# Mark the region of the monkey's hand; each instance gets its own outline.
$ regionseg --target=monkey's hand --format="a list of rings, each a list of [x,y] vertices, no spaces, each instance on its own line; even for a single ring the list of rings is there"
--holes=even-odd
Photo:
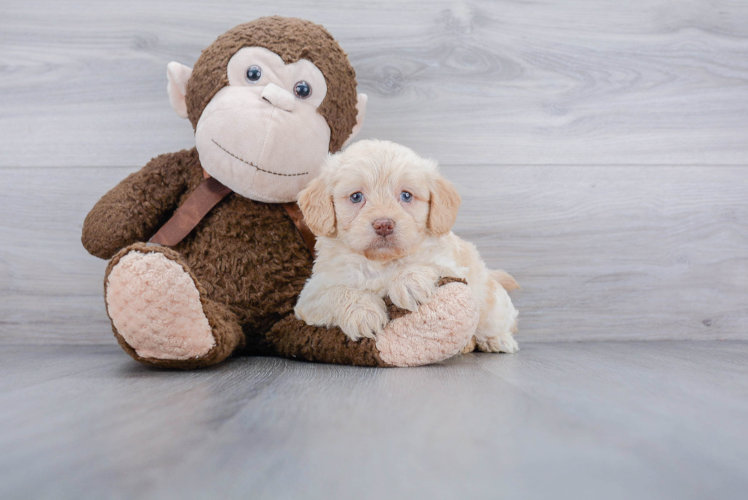
[[[436,290],[436,285],[439,278],[439,274],[438,270],[432,267],[422,266],[414,266],[408,268],[397,274],[387,287],[387,292],[394,305],[400,308],[412,311],[418,310],[419,305],[428,303]]]

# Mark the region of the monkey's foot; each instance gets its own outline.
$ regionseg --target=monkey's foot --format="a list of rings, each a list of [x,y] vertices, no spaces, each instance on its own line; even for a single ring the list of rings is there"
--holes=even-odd
[[[105,294],[107,310],[112,322],[114,332],[123,348],[136,360],[153,365],[178,368],[191,368],[214,364],[224,359],[233,351],[241,337],[241,329],[227,309],[206,299],[200,285],[177,253],[167,248],[137,244],[118,253],[110,262],[105,283]]]
[[[465,284],[453,282],[439,287],[429,303],[421,306],[414,312],[394,319],[388,324],[384,331],[377,336],[376,346],[380,357],[386,364],[397,366],[416,366],[439,362],[460,353],[475,333],[479,319],[479,312],[469,288]]]

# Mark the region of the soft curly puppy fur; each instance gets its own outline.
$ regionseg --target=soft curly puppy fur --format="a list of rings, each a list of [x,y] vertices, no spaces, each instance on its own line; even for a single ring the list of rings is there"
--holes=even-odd
[[[474,245],[459,238],[451,232],[460,204],[460,198],[455,188],[438,173],[436,163],[420,157],[407,147],[384,141],[360,141],[342,152],[329,157],[319,177],[300,193],[298,201],[308,225],[318,237],[316,246],[317,254],[312,276],[306,284],[295,307],[296,316],[311,325],[338,326],[353,340],[377,335],[389,321],[384,297],[389,296],[395,306],[412,311],[431,300],[440,276],[454,276],[466,279],[480,309],[480,320],[473,340],[480,351],[516,353],[518,346],[512,335],[516,331],[517,313],[507,292],[519,286],[505,271],[491,271],[486,267]]]

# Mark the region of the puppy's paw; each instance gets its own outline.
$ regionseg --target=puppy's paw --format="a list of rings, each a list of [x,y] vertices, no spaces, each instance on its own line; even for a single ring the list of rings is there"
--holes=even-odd
[[[397,275],[388,286],[388,294],[393,304],[400,308],[412,311],[418,310],[419,305],[429,303],[436,290],[436,285],[439,275],[436,269],[429,267],[417,267],[402,272]]]
[[[323,297],[314,297],[307,294],[306,296],[303,291],[294,309],[294,314],[297,319],[305,321],[307,324],[317,326],[330,326],[334,324],[335,320],[334,309],[327,304]]]
[[[478,340],[477,345],[479,350],[485,352],[492,352],[496,353],[500,352],[507,353],[515,353],[520,350],[517,342],[510,333],[506,333],[506,334],[490,337],[484,340]]]
[[[342,331],[352,340],[356,341],[362,337],[373,338],[383,330],[389,320],[385,305],[383,300],[375,295],[368,294],[361,296],[358,300],[347,305],[340,314],[338,324]]]

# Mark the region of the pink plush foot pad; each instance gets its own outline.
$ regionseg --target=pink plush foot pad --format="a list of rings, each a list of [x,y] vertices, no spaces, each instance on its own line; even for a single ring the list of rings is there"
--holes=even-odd
[[[141,358],[181,360],[199,357],[208,353],[215,343],[211,328],[202,307],[199,293],[190,275],[181,265],[158,252],[143,253],[138,251],[132,251],[120,259],[107,278],[106,297],[107,310],[117,331]]]
[[[438,362],[458,354],[466,345],[475,332],[479,319],[479,312],[468,287],[459,283],[450,283],[439,288],[431,301],[414,312],[391,321],[382,333],[378,335],[376,345],[379,350],[380,358],[386,363],[396,366],[418,366]]]

